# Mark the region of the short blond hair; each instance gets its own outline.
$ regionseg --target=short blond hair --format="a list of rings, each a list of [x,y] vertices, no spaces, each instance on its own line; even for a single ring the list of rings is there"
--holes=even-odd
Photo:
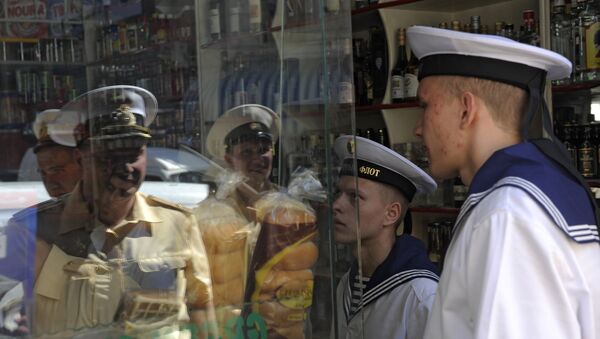
[[[448,76],[443,79],[442,83],[447,93],[451,96],[458,96],[465,92],[471,92],[482,100],[486,105],[494,121],[501,127],[513,131],[519,132],[522,118],[527,108],[528,95],[526,91],[518,87],[511,85],[495,81],[471,77],[457,76]]]

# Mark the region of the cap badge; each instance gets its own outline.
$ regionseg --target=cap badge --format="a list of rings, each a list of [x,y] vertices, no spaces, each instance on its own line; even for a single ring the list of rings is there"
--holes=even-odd
[[[40,140],[41,141],[50,139],[48,131],[48,128],[46,124],[43,124],[39,131],[39,135],[38,140]]]
[[[353,139],[350,139],[347,144],[347,149],[350,154],[354,154],[355,152],[355,143]]]
[[[131,110],[130,106],[125,104],[121,104],[113,113],[113,118],[118,122],[124,125],[126,125],[135,124],[136,120],[134,114]]]
[[[253,122],[254,123],[250,123],[249,128],[252,130],[257,130],[261,129],[261,127],[259,123]]]

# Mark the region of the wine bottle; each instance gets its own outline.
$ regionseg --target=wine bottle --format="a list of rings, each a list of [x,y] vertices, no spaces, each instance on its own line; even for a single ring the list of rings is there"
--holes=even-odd
[[[415,55],[411,50],[411,55],[406,69],[405,78],[406,101],[413,101],[417,99],[417,93],[419,82],[418,78],[419,62]]]
[[[211,38],[215,41],[219,40],[223,37],[224,31],[223,8],[220,0],[210,0],[209,19],[209,23]]]
[[[352,79],[353,75],[352,62],[352,40],[349,38],[347,38],[342,41],[342,63],[340,68],[340,72],[338,86],[338,99],[340,104],[350,104],[354,102],[354,89]]]
[[[405,29],[401,27],[398,31],[398,53],[396,63],[392,70],[391,77],[391,94],[392,102],[396,103],[400,103],[405,101],[406,97],[405,82],[405,78],[406,70],[408,64],[406,52],[405,41]]]
[[[387,45],[384,30],[379,26],[372,26],[369,30],[371,63],[371,76],[373,83],[373,103],[377,104],[381,102],[386,90],[387,84],[388,72],[387,63],[388,65],[387,52]]]

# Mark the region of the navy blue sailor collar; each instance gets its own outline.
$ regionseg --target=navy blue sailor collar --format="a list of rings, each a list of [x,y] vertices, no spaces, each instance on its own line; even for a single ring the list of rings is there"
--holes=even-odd
[[[392,249],[386,258],[376,269],[367,283],[363,293],[362,299],[354,312],[350,312],[349,301],[344,303],[344,309],[346,313],[346,318],[349,322],[354,315],[358,314],[363,307],[383,296],[398,286],[417,278],[425,278],[433,280],[437,282],[439,278],[437,267],[428,259],[427,252],[422,242],[411,235],[405,234],[397,237]],[[346,289],[346,296],[347,301],[352,297],[351,288],[354,278],[358,273],[358,265],[356,261],[351,268],[348,277],[348,285]]]
[[[569,173],[546,156],[533,144],[529,142],[523,142],[497,151],[485,162],[475,175],[471,184],[468,197],[460,211],[453,232],[472,208],[473,208],[487,195],[499,187],[510,186],[521,188],[540,204],[560,228],[571,238],[579,243],[600,242],[591,203],[585,190]]]

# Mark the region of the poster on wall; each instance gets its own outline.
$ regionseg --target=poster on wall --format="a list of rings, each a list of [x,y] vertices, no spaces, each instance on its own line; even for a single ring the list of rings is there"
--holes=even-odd
[[[82,2],[79,0],[48,0],[48,18],[50,21],[49,32],[50,37],[62,37],[82,34],[82,25],[72,21],[81,21],[82,11]]]
[[[48,31],[48,23],[34,20],[47,20],[47,0],[0,0],[0,4],[3,9],[7,21],[6,36],[12,38],[40,38],[47,37]]]

